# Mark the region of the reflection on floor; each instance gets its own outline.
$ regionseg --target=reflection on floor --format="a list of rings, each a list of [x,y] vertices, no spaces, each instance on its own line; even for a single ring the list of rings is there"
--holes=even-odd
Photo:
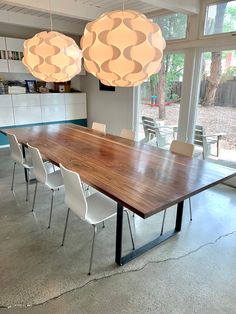
[[[105,229],[99,227],[94,259],[94,271],[92,276],[87,276],[88,264],[91,246],[92,228],[72,215],[69,221],[67,239],[64,247],[60,247],[66,211],[63,201],[64,194],[63,189],[56,192],[51,231],[47,229],[50,200],[50,191],[40,186],[34,214],[31,212],[32,194],[34,186],[30,186],[31,202],[25,202],[25,186],[22,168],[18,167],[14,195],[10,190],[12,163],[6,151],[1,151],[0,157],[0,313],[142,313],[236,313],[236,196],[235,189],[221,185],[192,197],[193,220],[190,224],[188,202],[185,206],[182,232],[159,247],[122,267],[117,267],[114,261],[115,239],[115,219],[107,223]],[[162,213],[145,221],[135,215],[132,226],[137,246],[152,238],[160,232]],[[166,230],[173,228],[175,220],[175,206],[167,210]],[[131,250],[128,227],[125,221],[124,252]]]

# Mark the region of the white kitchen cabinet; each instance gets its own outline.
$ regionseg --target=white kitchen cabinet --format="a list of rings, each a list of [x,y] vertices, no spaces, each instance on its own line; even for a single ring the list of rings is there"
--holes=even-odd
[[[11,96],[9,95],[0,95],[0,126],[7,126],[14,125],[14,117],[12,103]]]
[[[13,107],[17,107],[26,106],[24,107],[33,106],[40,106],[40,94],[14,94],[13,96],[12,94],[12,99]]]
[[[47,122],[64,121],[65,119],[65,106],[64,104],[62,105],[53,105],[41,106],[42,112],[42,122]]]
[[[0,127],[19,125],[58,122],[62,121],[83,119],[87,119],[86,100],[86,93],[67,93],[63,94],[55,93],[50,93],[48,94],[24,94],[4,95],[0,95]]]
[[[14,107],[13,109],[14,113],[15,123],[17,125],[31,124],[36,123],[41,123],[42,121],[41,107],[39,106],[23,106],[19,107]]]
[[[14,120],[13,109],[12,107],[6,108],[8,107],[0,107],[0,125],[1,127],[14,125]]]
[[[56,93],[52,93],[50,94],[42,94],[40,95],[41,99],[41,104],[42,106],[51,105],[49,106],[56,105],[64,105],[65,103],[64,94]]]
[[[9,108],[12,107],[12,100],[11,95],[0,95],[0,109],[1,107],[5,107]]]

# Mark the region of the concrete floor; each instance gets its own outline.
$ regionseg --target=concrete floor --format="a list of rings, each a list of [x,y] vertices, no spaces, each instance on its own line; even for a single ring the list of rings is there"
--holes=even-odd
[[[115,219],[107,222],[105,229],[99,228],[95,251],[93,272],[92,276],[87,276],[92,236],[92,228],[72,214],[68,227],[68,231],[65,247],[60,246],[66,212],[63,202],[63,190],[57,191],[51,230],[47,230],[50,198],[50,191],[41,186],[36,203],[35,213],[31,213],[32,194],[34,186],[30,187],[31,198],[30,202],[25,202],[25,187],[22,167],[18,167],[14,195],[10,190],[12,164],[7,151],[0,151],[0,313],[142,313],[236,313],[236,196],[235,189],[223,185],[219,185],[192,198],[193,214],[193,222],[189,223],[189,213],[188,202],[186,202],[181,233],[160,246],[122,267],[118,267],[114,262],[115,238]],[[137,246],[154,237],[160,231],[162,213],[145,221],[136,216],[131,222]],[[166,231],[173,228],[175,219],[175,207],[167,211]],[[131,249],[127,225],[125,222],[124,253]]]

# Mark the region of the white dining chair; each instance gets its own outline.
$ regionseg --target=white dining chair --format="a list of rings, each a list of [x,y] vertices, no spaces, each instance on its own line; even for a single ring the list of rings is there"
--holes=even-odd
[[[27,145],[29,148],[31,154],[33,166],[33,172],[35,176],[36,180],[36,182],[33,201],[32,207],[32,211],[34,211],[35,202],[38,184],[39,183],[43,184],[48,187],[51,191],[52,192],[49,219],[48,228],[50,228],[51,224],[52,212],[53,206],[54,194],[55,190],[56,190],[63,186],[63,180],[60,169],[50,173],[48,173],[46,168],[43,162],[42,157],[38,149],[38,148],[30,146],[28,143]]]
[[[13,191],[14,187],[15,170],[16,164],[22,165],[25,170],[26,168],[26,201],[28,201],[29,197],[28,198],[29,192],[30,170],[33,168],[32,161],[30,157],[29,156],[25,157],[23,155],[22,148],[14,134],[7,134],[7,136],[10,146],[10,155],[12,159],[14,162],[12,180],[11,187],[11,191]]]
[[[86,198],[84,192],[79,174],[70,170],[66,168],[60,164],[61,172],[64,180],[65,192],[65,203],[68,208],[67,213],[61,246],[65,245],[64,244],[70,210],[72,210],[82,220],[93,226],[94,228],[90,261],[88,274],[91,274],[93,258],[95,240],[95,236],[97,231],[97,225],[112,217],[116,215],[116,202],[101,193],[97,192],[91,195]],[[133,249],[135,249],[133,237],[131,229],[130,221],[128,212],[126,211],[128,222],[129,228]]]
[[[106,132],[106,125],[101,123],[93,122],[92,125],[92,129],[100,132],[105,134]]]
[[[120,137],[125,138],[130,140],[134,140],[135,138],[135,132],[129,129],[125,129],[125,128],[121,130]]]
[[[192,157],[194,149],[194,145],[192,144],[177,140],[173,140],[170,147],[170,151],[175,154],[187,157]],[[166,210],[165,208],[164,212],[162,224],[161,231],[161,236],[163,233],[165,220],[166,214]],[[189,203],[190,217],[190,221],[192,221],[192,213],[191,198],[189,198]]]

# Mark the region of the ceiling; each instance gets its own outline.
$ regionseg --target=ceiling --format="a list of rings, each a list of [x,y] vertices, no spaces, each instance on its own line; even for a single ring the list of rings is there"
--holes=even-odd
[[[95,6],[104,10],[105,11],[109,11],[113,10],[122,9],[123,7],[123,0],[117,0],[113,1],[109,0],[79,0],[74,0],[75,2],[79,2],[79,3],[91,6]],[[128,9],[135,10],[139,11],[146,14],[160,9],[157,5],[150,4],[143,1],[135,0],[129,0],[124,1],[124,7]]]
[[[118,0],[37,0],[0,0],[0,22],[4,23],[41,28],[48,29],[49,13],[52,12],[55,29],[69,33],[80,34],[87,22],[95,19],[105,12],[124,8],[138,11],[148,15],[161,9],[190,14],[195,14],[199,12],[200,4],[200,0]]]
[[[24,8],[12,5],[10,5],[3,3],[0,2],[0,10],[2,11],[13,12],[28,15],[38,17],[44,17],[49,19],[49,13],[44,12],[32,9]],[[72,23],[78,23],[79,20],[77,18],[73,18],[61,15],[55,14],[53,14],[53,18],[54,18],[61,21],[66,21]]]

